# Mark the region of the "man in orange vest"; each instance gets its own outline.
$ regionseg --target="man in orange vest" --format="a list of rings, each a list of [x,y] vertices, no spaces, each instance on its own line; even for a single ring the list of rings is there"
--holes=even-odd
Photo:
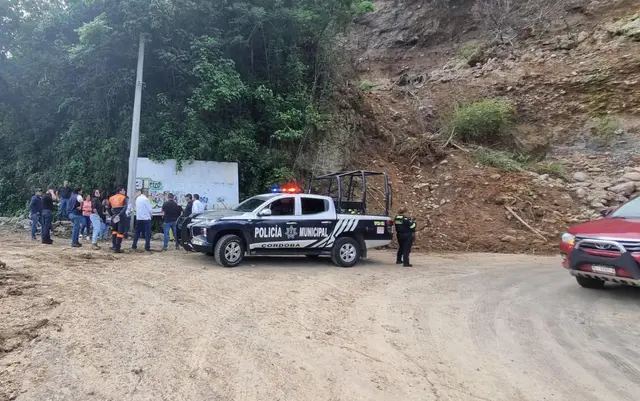
[[[117,193],[109,198],[110,213],[111,217],[112,237],[112,249],[117,253],[123,253],[121,245],[128,228],[127,225],[126,211],[127,207],[126,192],[126,188],[120,186],[118,193]]]

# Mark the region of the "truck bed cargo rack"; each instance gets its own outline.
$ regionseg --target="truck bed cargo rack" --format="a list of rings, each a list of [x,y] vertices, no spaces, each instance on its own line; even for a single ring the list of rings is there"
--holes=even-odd
[[[389,216],[391,205],[392,207],[392,189],[388,179],[388,175],[384,172],[361,170],[352,170],[354,171],[338,172],[312,177],[307,187],[307,193],[312,193],[312,187],[314,183],[328,181],[327,193],[321,195],[330,196],[334,183],[337,187],[337,198],[334,198],[336,209],[339,213],[344,213],[367,214],[367,177],[382,176],[384,180],[384,186],[385,196],[384,200],[385,216]],[[358,179],[361,179],[362,184],[361,201],[353,201],[355,185]],[[343,189],[343,182],[348,182],[348,188],[345,195]]]

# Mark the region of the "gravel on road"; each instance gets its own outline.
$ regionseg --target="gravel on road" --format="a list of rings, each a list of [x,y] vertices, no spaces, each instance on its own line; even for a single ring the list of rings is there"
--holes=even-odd
[[[233,270],[219,267],[207,256],[176,251],[163,253],[114,255],[105,251],[69,248],[67,244],[48,247],[0,231],[0,260],[8,265],[0,270],[0,400],[186,400],[308,400],[401,400],[405,401],[450,400],[568,400],[603,401],[640,399],[640,324],[640,290],[613,285],[602,291],[581,289],[561,266],[558,257],[481,254],[414,255],[412,269],[395,266],[392,252],[373,251],[369,259],[350,269],[337,268],[327,260],[269,258],[251,259]]]

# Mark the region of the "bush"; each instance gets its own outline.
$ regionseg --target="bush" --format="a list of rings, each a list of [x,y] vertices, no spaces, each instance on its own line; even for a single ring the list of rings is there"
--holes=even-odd
[[[530,167],[535,172],[539,174],[548,174],[553,177],[558,178],[566,179],[565,169],[563,165],[557,162],[546,162],[548,163],[541,162],[543,163],[538,163]]]
[[[522,155],[504,151],[499,151],[481,148],[473,151],[473,158],[478,163],[494,167],[506,172],[520,172],[525,171],[525,162],[521,161],[526,159]]]
[[[462,59],[467,64],[472,67],[482,63],[486,57],[486,47],[483,43],[475,42],[471,42],[461,46],[458,50],[458,58]]]
[[[513,104],[507,101],[494,99],[486,99],[466,105],[457,107],[453,114],[449,125],[456,135],[465,141],[484,143],[495,143],[500,142],[504,139],[508,129],[515,120],[515,108]]]

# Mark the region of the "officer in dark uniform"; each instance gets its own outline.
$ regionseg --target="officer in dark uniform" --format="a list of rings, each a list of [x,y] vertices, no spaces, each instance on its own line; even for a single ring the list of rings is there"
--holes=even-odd
[[[395,218],[394,222],[399,245],[397,255],[396,264],[403,264],[404,267],[412,267],[409,261],[409,256],[415,235],[416,223],[410,218],[405,215],[407,210],[403,208],[399,210],[399,214]]]
[[[121,245],[126,233],[128,229],[128,220],[126,214],[127,204],[126,189],[122,186],[116,194],[109,198],[112,233],[112,249],[117,253],[122,253]]]

